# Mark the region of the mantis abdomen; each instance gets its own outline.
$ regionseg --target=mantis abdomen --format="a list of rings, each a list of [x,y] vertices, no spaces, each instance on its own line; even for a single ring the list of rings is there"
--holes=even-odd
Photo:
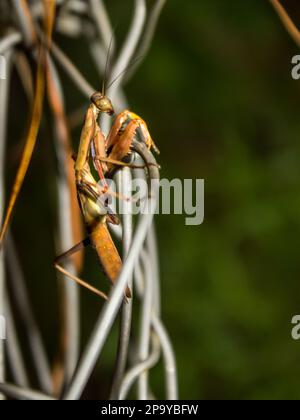
[[[122,268],[122,261],[118,251],[112,239],[106,224],[101,221],[95,226],[93,228],[89,235],[90,240],[93,247],[96,251],[101,264],[101,266],[105,274],[112,284],[116,282]],[[132,294],[128,286],[126,292],[126,297],[130,298]]]

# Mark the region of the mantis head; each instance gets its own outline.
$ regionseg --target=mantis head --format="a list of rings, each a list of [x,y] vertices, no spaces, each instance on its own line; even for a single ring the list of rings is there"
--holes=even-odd
[[[114,109],[111,101],[108,97],[104,95],[100,92],[96,92],[92,95],[91,99],[92,103],[96,106],[99,111],[103,113],[106,113],[111,116],[114,115]]]

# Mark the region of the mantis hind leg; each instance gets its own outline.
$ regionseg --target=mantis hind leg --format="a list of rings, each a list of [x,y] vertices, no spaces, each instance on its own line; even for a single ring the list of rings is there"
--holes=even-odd
[[[136,165],[132,163],[128,162],[121,161],[109,158],[101,157],[97,157],[96,159],[102,162],[109,163],[113,165],[119,166],[122,167],[128,167],[132,169],[144,169],[148,167],[149,166],[154,166],[160,168],[160,165],[159,165],[155,163],[140,165]]]
[[[87,238],[67,251],[56,258],[54,262],[54,266],[59,272],[73,281],[79,285],[87,289],[98,296],[106,300],[108,299],[107,295],[94,287],[87,282],[74,275],[68,271],[61,265],[62,261],[69,257],[75,253],[80,251],[90,244],[90,242],[89,238]]]

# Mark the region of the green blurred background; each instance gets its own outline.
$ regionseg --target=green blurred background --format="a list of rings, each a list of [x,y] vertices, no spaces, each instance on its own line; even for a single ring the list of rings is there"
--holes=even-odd
[[[180,397],[184,399],[279,399],[299,398],[300,374],[300,343],[291,339],[291,318],[300,313],[299,260],[300,228],[300,120],[299,115],[300,83],[291,79],[291,57],[298,53],[267,0],[187,0],[169,0],[164,10],[151,51],[134,78],[125,88],[132,109],[145,118],[161,151],[162,176],[168,178],[205,178],[205,223],[198,227],[187,227],[183,216],[157,216],[157,233],[160,251],[163,310],[163,317],[175,347],[179,371]],[[57,291],[52,263],[54,252],[53,233],[56,229],[54,168],[56,163],[52,155],[50,122],[45,120],[36,153],[17,208],[13,228],[36,310],[50,354],[54,357],[58,326],[57,308],[55,304]],[[105,348],[99,365],[84,398],[106,398],[115,354],[117,328]],[[86,43],[57,38],[61,45],[71,56],[94,86],[100,85],[94,66],[88,64]],[[108,5],[120,43],[131,16],[132,1],[115,0]],[[82,296],[83,326],[82,343],[86,343],[99,310],[98,300],[83,291]],[[64,85],[69,112],[86,101],[64,77]],[[99,269],[92,253],[88,250],[84,278],[98,279]],[[151,380],[157,396],[163,395],[162,369],[160,365],[154,372]],[[300,23],[300,9],[297,1],[285,1],[289,11]],[[16,165],[19,156],[17,146],[10,148],[10,158]],[[11,125],[11,137],[18,139],[18,128]],[[79,131],[72,133],[75,148],[79,137]],[[14,80],[16,93],[19,89],[18,82]]]

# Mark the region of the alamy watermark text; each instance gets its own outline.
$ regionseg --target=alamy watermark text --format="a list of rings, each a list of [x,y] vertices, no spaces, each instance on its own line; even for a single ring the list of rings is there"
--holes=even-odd
[[[131,200],[130,212],[132,215],[145,214],[157,214],[168,215],[172,214],[185,216],[185,224],[188,226],[198,226],[202,224],[204,220],[204,179],[199,179],[194,180],[190,179],[181,180],[177,179],[170,180],[164,179],[159,180],[159,193],[154,208],[150,205],[146,205],[147,199],[157,187],[156,181],[149,182],[142,178],[134,178],[127,187],[127,193],[125,199]],[[128,206],[124,204],[124,200],[118,198],[117,186],[113,180],[107,179],[106,181],[109,189],[107,193],[100,195],[98,202],[98,206],[102,214],[113,212],[121,215],[128,212]],[[101,183],[99,185],[101,190]]]

